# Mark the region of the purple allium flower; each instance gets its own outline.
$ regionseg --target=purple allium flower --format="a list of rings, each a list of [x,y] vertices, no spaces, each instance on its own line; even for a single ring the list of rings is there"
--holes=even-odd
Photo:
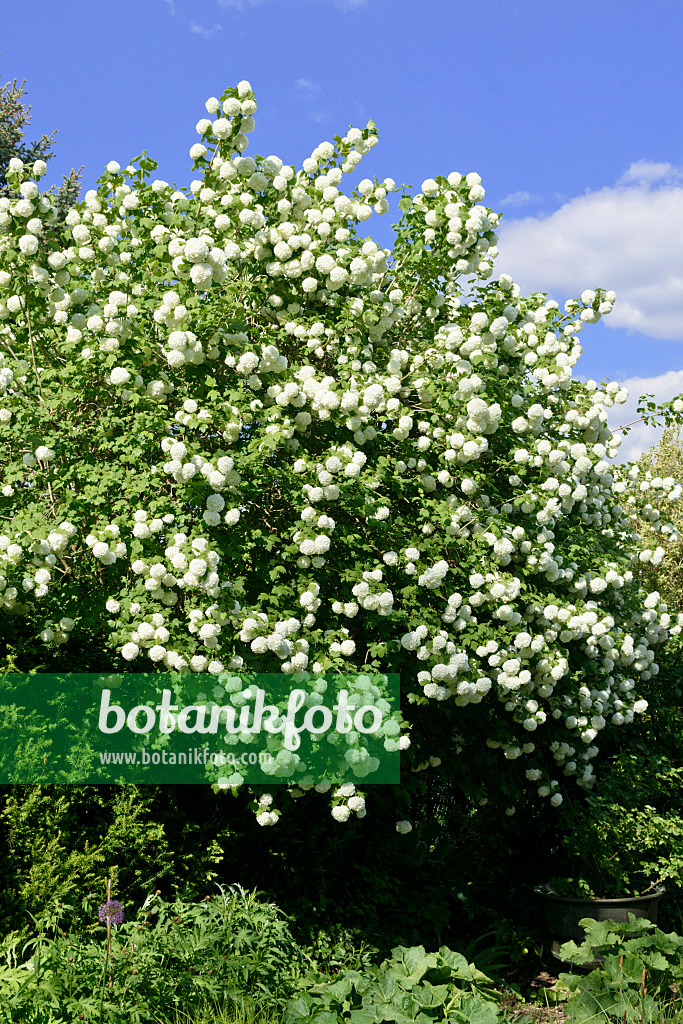
[[[124,912],[121,903],[117,900],[110,900],[100,905],[98,913],[100,922],[108,922],[111,924],[121,924],[124,918]]]

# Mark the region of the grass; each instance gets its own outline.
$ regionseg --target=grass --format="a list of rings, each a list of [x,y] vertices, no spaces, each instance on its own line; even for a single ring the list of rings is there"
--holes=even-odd
[[[171,1017],[163,1016],[158,1018],[158,1024],[282,1024],[282,1015],[272,1009],[261,1007],[251,1001],[245,1001],[241,1003],[232,1002],[221,1009],[216,1008],[212,1011],[208,1010],[200,1015],[188,1015],[182,1012],[176,1013]]]

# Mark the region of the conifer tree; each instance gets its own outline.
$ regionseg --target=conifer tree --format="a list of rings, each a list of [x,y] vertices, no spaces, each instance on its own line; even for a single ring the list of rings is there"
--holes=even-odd
[[[31,106],[27,106],[21,101],[25,95],[25,79],[20,85],[16,79],[0,84],[0,196],[17,198],[6,177],[6,172],[11,158],[19,158],[25,163],[32,163],[39,159],[47,162],[55,156],[52,150],[56,129],[48,136],[44,134],[40,139],[29,143],[25,141],[25,132],[31,121]],[[68,175],[63,175],[63,183],[54,191],[56,196],[54,207],[55,217],[53,228],[64,223],[67,213],[77,201],[81,190],[82,167],[78,172],[72,169]]]

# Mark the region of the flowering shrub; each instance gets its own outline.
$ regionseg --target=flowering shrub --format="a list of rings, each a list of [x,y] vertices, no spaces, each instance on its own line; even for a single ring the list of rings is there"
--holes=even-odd
[[[681,551],[683,543],[680,537],[683,509],[679,503],[670,517],[671,522],[662,526],[659,511],[651,506],[643,505],[643,521],[639,529],[643,551],[640,556],[641,562],[637,575],[643,586],[649,590],[656,589],[666,601],[677,602],[681,591]],[[637,479],[639,487],[647,491],[650,485],[655,489],[662,484],[670,485],[672,480],[681,478],[683,467],[683,449],[680,424],[665,432],[659,444],[641,456],[637,463],[638,473]],[[652,540],[658,531],[672,534],[664,556],[660,562],[652,560],[652,555],[647,553],[650,549]]]
[[[208,101],[191,154],[197,176],[187,193],[148,177],[157,165],[144,154],[123,170],[114,160],[55,236],[52,198],[38,189],[45,165],[11,161],[7,179],[20,199],[0,199],[0,603],[2,614],[22,617],[45,652],[95,643],[115,668],[192,670],[219,681],[224,671],[283,671],[296,683],[364,666],[402,674],[404,735],[393,737],[412,772],[439,770],[477,801],[500,798],[510,815],[525,788],[558,807],[564,778],[591,789],[600,731],[625,725],[646,708],[637,686],[657,673],[654,646],[681,630],[657,592],[647,594],[633,577],[642,557],[635,519],[659,531],[649,558],[656,565],[675,532],[655,516],[651,499],[677,501],[682,489],[670,478],[638,482],[637,469],[610,466],[621,440],[607,428],[607,408],[627,398],[621,386],[573,380],[581,330],[611,310],[615,293],[590,290],[561,309],[539,292],[525,298],[508,275],[492,279],[498,215],[481,204],[485,192],[476,173],[428,179],[417,196],[403,195],[393,251],[359,235],[359,224],[386,211],[395,182],[364,179],[348,196],[338,186],[377,141],[374,123],[319,145],[298,171],[275,157],[244,156],[257,105],[247,81]],[[351,784],[332,794],[332,814],[339,823],[365,811],[365,797]],[[274,824],[279,814],[263,801],[253,806],[262,824]],[[680,399],[663,410],[670,419],[683,410]],[[314,786],[288,787],[295,798]]]

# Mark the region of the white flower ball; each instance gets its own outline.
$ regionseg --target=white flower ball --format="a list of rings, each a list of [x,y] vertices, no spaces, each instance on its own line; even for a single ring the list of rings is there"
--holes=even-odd
[[[210,249],[205,239],[201,238],[190,238],[186,243],[184,249],[184,257],[188,262],[197,263],[203,262],[209,254]]]
[[[274,812],[262,811],[256,815],[256,821],[262,826],[271,826],[277,823],[278,817]]]
[[[232,122],[226,118],[222,117],[217,119],[213,122],[213,131],[215,136],[220,140],[224,140],[230,137],[234,129]]]
[[[19,250],[25,255],[33,255],[37,252],[39,245],[38,239],[32,234],[23,235],[19,240]]]
[[[117,385],[126,383],[131,379],[131,375],[129,371],[122,367],[115,367],[111,370],[110,377],[111,383]]]

